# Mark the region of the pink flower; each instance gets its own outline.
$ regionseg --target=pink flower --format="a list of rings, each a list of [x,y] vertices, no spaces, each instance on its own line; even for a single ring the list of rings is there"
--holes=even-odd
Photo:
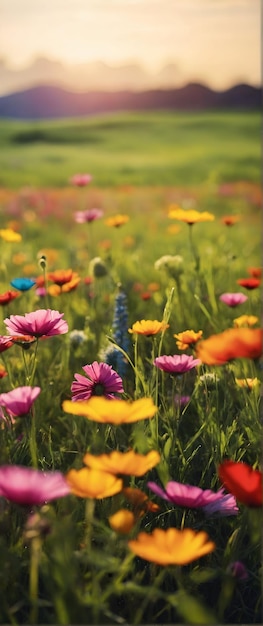
[[[201,361],[185,354],[180,355],[166,356],[157,357],[154,361],[154,365],[155,365],[162,370],[171,374],[182,374],[190,370],[201,363]]]
[[[214,492],[211,490],[204,490],[198,487],[193,486],[176,482],[177,481],[169,481],[166,486],[165,490],[160,487],[155,482],[148,482],[147,485],[152,491],[164,499],[178,506],[193,508],[202,508],[205,514],[210,515],[214,513],[218,513],[225,516],[238,514],[238,509],[235,497],[228,494],[224,494],[224,490],[221,488],[218,492]]]
[[[90,209],[83,211],[79,211],[75,212],[75,221],[78,223],[84,223],[88,222],[89,223],[94,221],[102,217],[103,217],[104,213],[101,209],[93,208],[94,209]]]
[[[1,353],[8,349],[13,345],[12,341],[11,341],[9,336],[0,336],[0,353]]]
[[[69,487],[63,475],[58,471],[43,472],[35,469],[22,466],[10,465],[5,465],[0,467],[0,495],[16,503],[24,505],[38,505],[68,495],[70,491]]]
[[[93,177],[89,174],[82,174],[76,173],[70,180],[71,184],[72,184],[75,186],[82,187],[87,185],[91,182],[92,178]]]
[[[244,564],[240,561],[234,561],[236,562],[231,562],[228,567],[227,570],[233,577],[238,579],[241,580],[247,580],[248,578],[248,573],[246,568]]]
[[[5,408],[8,414],[15,417],[20,416],[27,415],[30,411],[32,405],[38,396],[41,391],[40,387],[21,386],[6,393],[0,394],[0,406]]]
[[[76,381],[73,382],[71,387],[72,395],[72,401],[85,400],[89,399],[91,396],[98,395],[103,396],[110,399],[114,398],[114,394],[119,393],[123,393],[124,391],[121,378],[108,364],[95,361],[90,365],[86,365],[81,369],[86,373],[87,377],[76,373],[75,375]]]
[[[249,298],[242,293],[235,292],[237,293],[225,293],[220,296],[219,299],[223,302],[230,307],[235,307],[245,302],[245,301]]]
[[[60,334],[64,334],[68,332],[68,325],[66,321],[62,320],[64,313],[62,314],[55,310],[47,309],[40,309],[31,313],[27,313],[23,316],[19,315],[12,315],[4,320],[4,322],[10,335],[27,335],[37,337],[48,337]]]

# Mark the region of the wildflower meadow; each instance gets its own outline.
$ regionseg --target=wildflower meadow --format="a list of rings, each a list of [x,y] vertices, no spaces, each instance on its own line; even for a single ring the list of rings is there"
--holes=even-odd
[[[73,160],[70,173],[59,186],[51,186],[46,169],[44,184],[0,187],[0,311],[1,315],[0,356],[0,624],[252,624],[262,623],[261,564],[262,494],[262,430],[260,406],[262,335],[261,327],[260,184],[248,169],[231,181],[221,175],[169,184],[162,183],[162,168],[153,169],[151,183],[122,182],[100,185],[95,177],[100,165],[75,170]]]

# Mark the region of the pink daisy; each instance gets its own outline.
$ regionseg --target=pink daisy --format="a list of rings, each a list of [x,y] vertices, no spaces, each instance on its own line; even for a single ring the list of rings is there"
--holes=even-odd
[[[70,491],[69,487],[63,475],[58,471],[43,472],[38,470],[22,466],[10,465],[5,465],[0,468],[0,495],[16,503],[24,505],[38,505],[68,495]]]
[[[160,369],[171,374],[176,374],[180,375],[190,370],[201,363],[200,359],[195,359],[191,356],[184,354],[179,355],[167,356],[166,355],[158,357],[154,360],[154,364]]]
[[[75,212],[75,221],[78,223],[84,223],[88,222],[89,223],[94,221],[102,217],[103,217],[104,213],[101,209],[94,208],[92,209],[88,209],[84,211],[79,211]]]
[[[234,292],[236,293],[224,293],[218,298],[229,307],[235,307],[245,302],[248,298],[247,296],[242,293]]]
[[[77,373],[74,375],[76,380],[72,384],[71,388],[72,396],[72,401],[86,400],[95,395],[103,396],[110,399],[114,398],[116,393],[123,393],[124,391],[121,377],[111,368],[113,367],[105,363],[99,363],[95,360],[92,364],[86,365],[82,368],[86,375],[86,377]]]
[[[162,498],[178,506],[190,508],[202,508],[205,514],[210,515],[214,513],[218,513],[225,516],[238,514],[238,509],[235,497],[229,494],[225,494],[222,488],[217,492],[208,489],[204,490],[198,487],[180,483],[173,481],[169,481],[167,484],[165,489],[163,489],[153,482],[148,482],[147,485],[151,490]]]
[[[18,315],[12,315],[4,320],[7,330],[10,335],[27,335],[37,337],[48,337],[60,334],[64,334],[68,332],[68,325],[66,321],[62,320],[64,313],[62,314],[55,310],[47,309],[40,309],[30,313],[26,313],[24,316]]]
[[[27,415],[30,411],[32,405],[40,393],[42,388],[38,387],[22,386],[5,393],[0,394],[0,406],[5,408],[8,414],[15,417],[20,416]]]

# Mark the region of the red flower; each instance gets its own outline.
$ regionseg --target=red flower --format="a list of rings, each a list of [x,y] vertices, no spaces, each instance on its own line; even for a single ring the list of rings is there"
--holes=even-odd
[[[255,278],[261,278],[262,272],[262,271],[261,267],[251,267],[247,269],[249,270],[248,271],[249,275]]]
[[[242,503],[248,506],[255,507],[262,506],[262,472],[258,470],[254,470],[251,466],[243,462],[235,462],[230,460],[226,460],[218,467],[218,475],[224,487],[231,493]]]
[[[236,281],[237,283],[238,284],[246,289],[251,290],[256,288],[259,287],[261,281],[257,278],[252,278],[254,277],[250,278],[239,279]]]
[[[19,293],[10,290],[0,295],[0,305],[4,305],[8,304],[14,299],[19,296]]]

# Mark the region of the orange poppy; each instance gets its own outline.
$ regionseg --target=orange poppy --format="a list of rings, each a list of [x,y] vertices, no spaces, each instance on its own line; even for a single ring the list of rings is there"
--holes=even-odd
[[[222,217],[222,222],[227,226],[231,226],[235,224],[239,221],[240,221],[240,216],[236,215],[227,215]]]
[[[245,288],[245,289],[252,290],[260,286],[261,280],[257,278],[252,277],[250,278],[239,279],[235,282],[241,286]]]
[[[193,346],[202,336],[203,335],[203,331],[199,330],[201,331],[196,332],[192,330],[187,330],[180,333],[172,335],[179,340],[175,343],[180,350],[184,350],[188,348]]]
[[[60,286],[56,284],[49,286],[48,291],[49,294],[53,296],[57,296],[63,293],[67,293],[76,289],[81,279],[80,277],[75,277],[70,281],[65,283]]]
[[[136,514],[143,514],[147,512],[156,512],[160,510],[160,508],[158,504],[152,502],[144,492],[137,488],[125,487],[122,491],[125,497],[128,501],[133,507]]]
[[[249,465],[243,462],[235,462],[227,459],[226,461],[219,465],[218,472],[219,477],[224,487],[231,493],[242,503],[248,506],[255,507],[260,507],[262,504],[262,472],[254,469]]]
[[[121,491],[123,485],[122,480],[113,475],[106,472],[96,470],[85,467],[79,470],[72,469],[64,476],[73,494],[85,498],[91,498],[100,499],[115,495]]]
[[[238,328],[231,329],[228,329],[218,334],[210,336],[207,340],[202,340],[197,344],[196,353],[196,357],[200,359],[204,364],[211,365],[219,365],[237,358],[250,358],[254,359],[260,357],[262,352],[262,329]]]
[[[148,418],[152,418],[156,413],[158,409],[154,404],[151,398],[142,398],[132,402],[116,399],[108,399],[104,397],[92,396],[88,401],[75,401],[65,400],[62,405],[64,411],[71,414],[83,416],[93,421],[104,423],[109,423],[117,425],[127,423],[133,423]]]
[[[136,518],[133,512],[126,509],[119,509],[116,513],[109,517],[109,523],[112,529],[122,534],[128,534],[132,529],[136,523]]]
[[[130,550],[143,559],[150,561],[163,566],[170,565],[185,565],[215,550],[215,543],[211,541],[207,533],[203,531],[197,532],[189,528],[185,528],[181,530],[174,528],[169,528],[166,530],[156,529],[150,534],[143,532],[138,535],[136,539],[128,542]]]
[[[120,214],[118,214],[105,220],[106,225],[117,228],[127,223],[129,220],[130,219],[128,215]]]
[[[19,296],[19,293],[12,291],[8,291],[0,295],[0,305],[5,305],[10,303],[11,301]]]
[[[93,469],[104,471],[115,474],[124,474],[136,476],[141,476],[154,467],[160,462],[160,454],[154,450],[145,455],[138,454],[132,450],[123,453],[118,451],[114,451],[109,454],[103,454],[99,456],[95,456],[87,452],[83,459],[84,464]]]
[[[213,221],[216,217],[214,215],[208,212],[200,212],[196,210],[192,209],[186,210],[178,208],[179,209],[171,209],[168,214],[168,218],[176,219],[184,222],[190,225],[201,222],[209,221]]]
[[[138,334],[148,336],[154,335],[169,328],[169,324],[164,323],[163,321],[151,320],[144,320],[143,318],[143,320],[135,322],[128,330],[129,333]]]
[[[248,269],[248,271],[249,275],[255,278],[261,278],[262,272],[262,268],[260,267],[252,267]]]
[[[78,274],[71,269],[67,269],[69,270],[57,270],[53,272],[48,273],[48,280],[49,280],[60,286],[70,282],[74,279],[78,278]]]

